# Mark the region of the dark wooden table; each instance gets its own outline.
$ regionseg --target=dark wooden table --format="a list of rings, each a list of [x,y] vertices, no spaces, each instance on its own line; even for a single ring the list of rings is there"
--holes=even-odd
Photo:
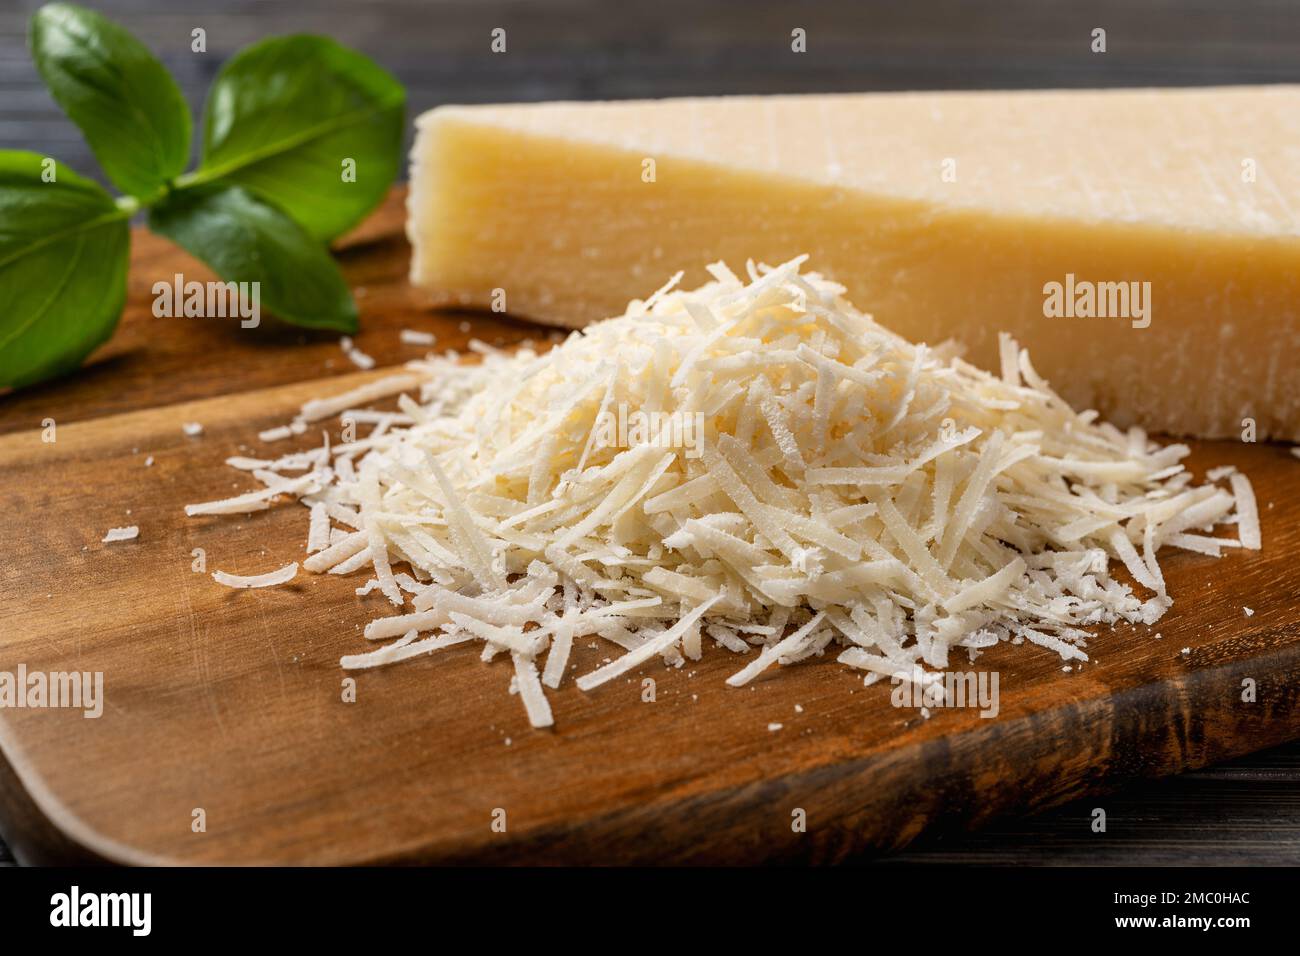
[[[212,77],[229,53],[263,36],[296,32],[328,33],[374,57],[406,84],[412,114],[441,103],[624,98],[719,94],[917,89],[1086,87],[1294,82],[1300,80],[1300,14],[1291,0],[1006,0],[991,4],[960,0],[801,0],[659,0],[644,4],[601,0],[311,0],[83,0],[124,24],[153,49],[174,74],[197,115]],[[85,173],[95,165],[75,127],[58,113],[30,63],[25,42],[26,20],[41,0],[3,0],[0,13],[0,147],[45,151]],[[507,51],[496,55],[489,50],[491,29],[507,30]],[[1091,53],[1091,31],[1106,29],[1107,52]],[[807,53],[791,52],[791,30],[806,30]],[[207,52],[191,52],[191,31],[206,30]]]
[[[954,0],[902,4],[856,1],[791,3],[762,0],[662,0],[645,6],[594,0],[551,0],[545,4],[491,0],[318,0],[309,5],[282,0],[90,0],[142,38],[174,72],[196,114],[212,76],[230,52],[262,36],[292,32],[328,33],[376,57],[408,86],[412,114],[440,103],[887,89],[1071,87],[1300,82],[1300,14],[1287,0],[1112,0],[1090,4],[1057,0],[1022,0],[984,5]],[[976,834],[942,834],[927,838],[885,863],[1106,864],[1300,864],[1300,742],[1223,765],[987,828]],[[94,172],[93,160],[74,127],[58,113],[32,68],[25,47],[25,22],[36,0],[6,0],[0,15],[0,149],[26,148],[55,156],[83,172]],[[507,28],[507,54],[494,56],[488,48],[491,29]],[[807,31],[808,53],[792,54],[789,33],[798,26]],[[1107,53],[1090,52],[1090,32],[1098,26],[1107,30]],[[1107,811],[1108,832],[1092,833],[1091,812],[1098,805]],[[190,51],[191,30],[206,30],[207,52]],[[0,866],[13,860],[0,841]]]
[[[921,839],[903,852],[879,862],[885,865],[966,863],[992,865],[1263,866],[1300,865],[1300,742],[1208,768],[1125,790],[1110,796],[1079,801],[1035,816],[1001,822],[975,833],[941,834]],[[1107,812],[1107,833],[1099,834],[1091,831],[1092,811],[1099,806]]]

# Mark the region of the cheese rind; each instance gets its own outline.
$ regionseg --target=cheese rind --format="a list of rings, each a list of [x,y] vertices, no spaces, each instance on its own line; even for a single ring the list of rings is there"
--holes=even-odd
[[[1031,349],[1039,369],[1072,405],[1095,408],[1117,423],[1209,437],[1239,437],[1249,417],[1259,438],[1300,439],[1300,185],[1300,86],[1193,90],[841,95],[440,108],[422,116],[412,164],[409,231],[413,245],[412,280],[442,303],[486,307],[502,301],[512,313],[571,328],[620,312],[629,298],[649,294],[662,276],[682,269],[686,287],[706,279],[701,265],[714,260],[780,262],[802,253],[886,325],[917,341],[959,340],[978,365],[997,368],[997,332],[1009,331]],[[1148,314],[1090,317],[1045,315],[1048,284],[1149,283]]]

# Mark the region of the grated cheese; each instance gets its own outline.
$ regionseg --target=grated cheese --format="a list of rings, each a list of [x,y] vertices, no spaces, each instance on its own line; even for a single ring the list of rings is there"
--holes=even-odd
[[[278,569],[258,575],[245,576],[233,575],[219,570],[212,572],[212,577],[219,583],[227,587],[240,589],[270,587],[286,583],[294,578],[298,571],[299,564],[295,562]]]
[[[617,318],[589,326],[540,355],[527,346],[511,354],[471,341],[482,361],[464,364],[452,353],[408,363],[404,371],[303,406],[291,423],[260,434],[267,441],[304,433],[308,424],[343,414],[369,435],[271,459],[230,459],[264,487],[232,498],[187,507],[191,515],[245,513],[294,497],[311,509],[305,568],[312,573],[366,574],[359,596],[380,590],[398,611],[370,622],[364,638],[390,644],[340,660],[346,670],[378,667],[471,641],[481,644],[484,659],[511,658],[513,687],[534,727],[554,723],[546,692],[563,686],[579,639],[598,639],[619,653],[575,681],[587,693],[656,659],[678,666],[703,654],[703,637],[748,660],[727,682],[742,687],[772,668],[808,660],[835,643],[841,665],[866,671],[865,685],[890,677],[932,686],[956,648],[973,655],[1002,642],[1037,645],[1070,662],[1086,662],[1087,627],[1124,622],[1152,624],[1172,603],[1157,559],[1166,546],[1218,557],[1224,547],[1260,548],[1259,515],[1248,479],[1230,468],[1214,471],[1232,487],[1193,486],[1181,444],[1161,447],[1139,429],[1121,431],[1063,403],[1010,336],[1000,338],[1000,374],[991,375],[962,361],[955,347],[912,345],[845,302],[842,288],[802,268],[803,257],[774,268],[750,264],[746,281],[721,264],[709,267],[715,281],[691,292],[676,289],[680,275]],[[292,579],[296,564],[263,576],[213,575],[231,587],[266,586]],[[611,429],[636,414],[673,427]],[[1213,536],[1214,525],[1236,523],[1238,539]],[[390,398],[397,412],[366,408]],[[1110,574],[1115,561],[1133,583]]]
[[[372,357],[358,349],[351,338],[343,335],[340,340],[341,349],[351,362],[359,368],[366,370],[372,369],[375,365],[375,361]]]
[[[1249,479],[1244,474],[1234,473],[1229,477],[1237,508],[1239,541],[1243,548],[1258,550],[1262,547],[1261,533],[1255,496]]]
[[[113,543],[127,541],[137,539],[139,532],[138,526],[126,526],[128,527],[114,528],[110,529],[101,541],[101,543]]]
[[[399,336],[401,343],[410,345],[423,346],[432,346],[436,343],[436,338],[434,334],[426,331],[407,329],[402,329]]]
[[[515,675],[520,694],[522,698],[531,724],[538,728],[550,726],[554,723],[551,710],[538,675],[537,667],[533,657],[515,650],[511,655],[515,665]]]

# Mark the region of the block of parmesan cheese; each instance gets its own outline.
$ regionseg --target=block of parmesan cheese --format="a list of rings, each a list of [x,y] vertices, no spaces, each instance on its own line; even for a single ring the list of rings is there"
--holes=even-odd
[[[646,296],[679,269],[688,288],[705,280],[704,265],[722,259],[739,271],[748,259],[775,264],[808,252],[809,267],[838,282],[883,324],[916,341],[959,340],[975,363],[997,369],[997,332],[1008,331],[1028,347],[1036,367],[1075,407],[1094,408],[1116,423],[1199,437],[1300,438],[1300,86],[1176,90],[866,94],[442,107],[420,116],[412,165],[408,230],[413,246],[412,279],[439,303],[495,308],[569,328],[621,312],[629,298]]]

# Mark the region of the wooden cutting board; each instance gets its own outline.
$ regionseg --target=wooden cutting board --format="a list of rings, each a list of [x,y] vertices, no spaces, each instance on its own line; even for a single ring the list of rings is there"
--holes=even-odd
[[[895,709],[887,683],[868,688],[829,655],[736,690],[722,683],[738,660],[719,648],[677,671],[654,662],[631,679],[584,694],[570,683],[551,695],[557,728],[531,730],[504,661],[485,665],[468,645],[358,676],[356,702],[345,702],[339,656],[364,649],[361,626],[388,608],[379,594],[355,598],[356,580],[302,575],[287,588],[237,593],[192,570],[194,548],[203,548],[208,566],[246,574],[272,569],[302,554],[307,510],[295,505],[232,519],[186,519],[181,506],[247,488],[222,460],[257,448],[256,431],[286,421],[302,400],[367,380],[346,361],[334,337],[265,325],[252,331],[218,320],[152,318],[149,287],[178,273],[205,281],[209,274],[168,244],[137,234],[128,312],[117,335],[87,370],[70,380],[0,399],[0,475],[7,525],[0,567],[0,671],[102,671],[106,707],[98,720],[70,710],[0,709],[0,825],[27,859],[215,864],[449,862],[728,862],[839,859],[859,850],[901,847],[928,826],[974,826],[999,814],[1024,813],[1138,778],[1174,773],[1300,737],[1300,464],[1282,446],[1208,442],[1195,448],[1193,468],[1233,463],[1252,476],[1260,503],[1265,549],[1213,559],[1182,553],[1164,562],[1175,606],[1157,626],[1105,629],[1090,642],[1091,663],[1065,672],[1059,658],[1035,648],[1001,645],[976,665],[1000,674],[1000,714],[983,720],[972,709]],[[508,345],[547,332],[503,317],[432,314],[407,287],[400,192],[339,253],[362,306],[359,347],[387,366],[419,355],[398,341],[402,327],[434,331],[440,347],[464,347],[468,319],[479,338]],[[138,524],[135,542],[101,545],[107,528]],[[581,643],[574,653],[582,673],[610,654]],[[654,702],[641,700],[646,675],[658,684]],[[41,441],[46,418],[56,420],[56,441]],[[185,421],[204,424],[200,438],[182,434]],[[1246,679],[1256,682],[1254,703],[1241,700]]]

